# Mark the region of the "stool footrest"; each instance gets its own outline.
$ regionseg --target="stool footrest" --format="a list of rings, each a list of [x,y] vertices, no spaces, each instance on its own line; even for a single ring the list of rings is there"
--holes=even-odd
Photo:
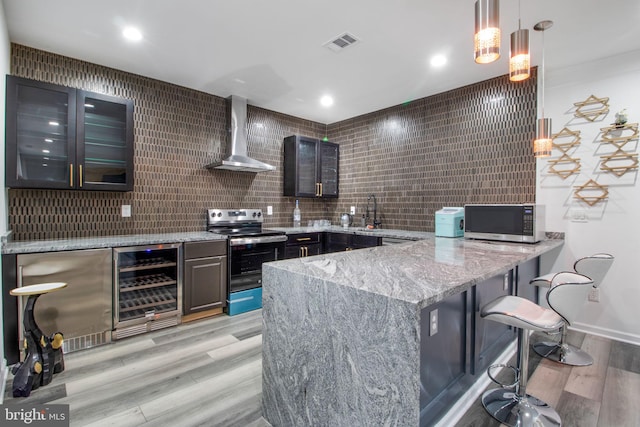
[[[519,369],[511,365],[501,364],[495,364],[488,367],[486,372],[488,376],[491,380],[502,388],[509,389],[514,389],[519,382],[520,378],[520,374]],[[513,370],[514,379],[513,383],[503,383],[496,379],[492,373],[492,370],[500,368],[507,368]]]
[[[554,342],[539,342],[533,345],[533,350],[541,356],[559,363],[572,366],[588,366],[593,364],[593,359],[589,354],[582,350],[566,343],[562,344]]]
[[[500,389],[493,389],[484,393],[482,397],[482,403],[487,412],[494,418],[503,424],[510,427],[536,426],[537,427],[561,427],[561,419],[555,410],[546,403],[528,394],[524,397],[517,396],[515,393]]]

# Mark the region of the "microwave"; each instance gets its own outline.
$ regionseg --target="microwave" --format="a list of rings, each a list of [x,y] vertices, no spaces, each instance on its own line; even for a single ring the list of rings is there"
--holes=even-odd
[[[544,224],[545,214],[544,205],[530,204],[469,204],[464,206],[464,238],[526,243],[534,243],[544,240],[545,230]]]

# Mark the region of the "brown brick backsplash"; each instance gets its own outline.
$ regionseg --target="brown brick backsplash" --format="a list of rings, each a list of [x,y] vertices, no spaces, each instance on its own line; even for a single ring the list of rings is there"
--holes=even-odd
[[[265,226],[290,226],[295,199],[282,196],[283,179],[282,140],[289,135],[296,134],[329,139],[340,144],[340,199],[326,200],[300,199],[304,225],[310,219],[328,218],[337,225],[340,213],[354,205],[363,211],[368,193],[376,194],[384,228],[433,231],[434,211],[442,207],[473,202],[522,202],[535,200],[535,160],[531,154],[531,141],[535,132],[536,102],[535,78],[516,85],[501,77],[329,125],[321,124],[248,105],[248,148],[250,155],[277,168],[275,172],[255,174],[207,170],[205,165],[224,156],[226,132],[224,98],[39,50],[13,44],[11,71],[14,75],[133,99],[135,103],[135,187],[131,193],[9,189],[9,224],[14,240],[25,240],[204,230],[206,208],[259,207],[273,206],[274,216],[265,218]],[[132,218],[119,217],[122,204],[132,204]]]

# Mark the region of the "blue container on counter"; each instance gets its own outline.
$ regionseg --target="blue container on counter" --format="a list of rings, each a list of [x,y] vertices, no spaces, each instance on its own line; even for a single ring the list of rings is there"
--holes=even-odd
[[[462,237],[464,234],[464,207],[444,207],[435,213],[435,235],[438,237]]]

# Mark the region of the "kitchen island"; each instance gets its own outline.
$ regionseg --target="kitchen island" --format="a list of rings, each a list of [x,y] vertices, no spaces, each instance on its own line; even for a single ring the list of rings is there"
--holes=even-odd
[[[431,237],[427,239],[396,245],[270,263],[263,265],[263,416],[274,426],[305,425],[321,426],[430,425],[437,421],[480,375],[513,338],[513,332],[502,325],[486,323],[477,316],[480,306],[502,293],[520,294],[526,289],[523,283],[538,273],[538,261],[540,256],[557,256],[562,240],[549,240],[529,245]]]

